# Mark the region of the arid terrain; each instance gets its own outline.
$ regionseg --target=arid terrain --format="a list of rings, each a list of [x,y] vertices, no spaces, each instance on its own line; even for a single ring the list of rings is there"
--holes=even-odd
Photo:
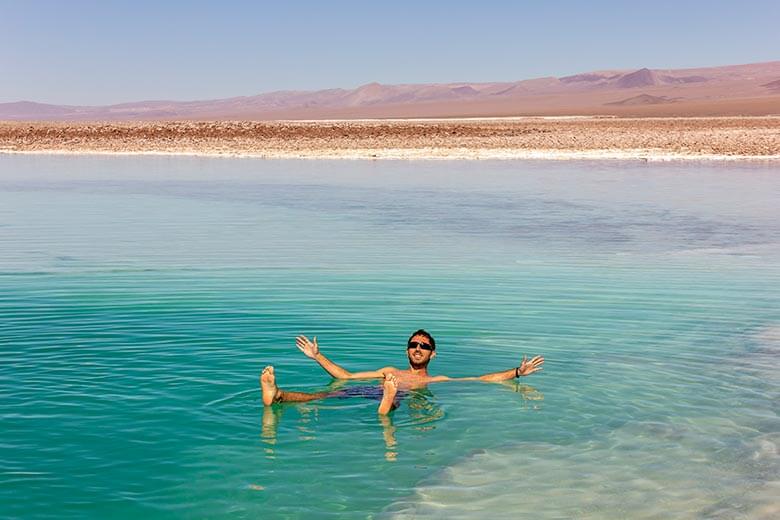
[[[172,120],[226,121],[425,118],[600,115],[624,117],[691,117],[780,115],[780,61],[761,63],[687,69],[651,69],[594,71],[562,77],[546,77],[510,82],[488,82],[386,85],[371,83],[352,89],[337,88],[315,91],[282,91],[221,99],[190,101],[153,100],[124,103],[106,106],[71,106],[22,101],[0,104],[0,120],[118,121],[127,120]]]
[[[177,154],[279,158],[314,158],[395,159],[610,158],[653,160],[678,159],[737,159],[780,160],[780,117],[660,118],[607,118],[601,117],[537,118],[302,121],[252,122],[243,121],[175,122],[0,122],[0,152],[17,153]]]
[[[561,77],[549,77],[510,82],[383,85],[374,82],[354,89],[337,88],[317,91],[285,91],[206,101],[144,101],[105,106],[64,106],[23,101],[0,104],[0,152],[192,154],[292,158],[351,158],[452,159],[510,158],[777,159],[780,155],[780,60],[762,63],[686,69],[603,70]]]

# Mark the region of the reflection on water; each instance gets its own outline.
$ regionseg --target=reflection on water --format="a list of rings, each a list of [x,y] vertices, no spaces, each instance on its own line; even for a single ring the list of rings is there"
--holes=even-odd
[[[435,428],[435,422],[444,418],[444,411],[436,404],[434,395],[429,388],[419,388],[410,392],[406,397],[406,404],[409,409],[409,416],[416,430],[423,430]]]
[[[544,397],[542,393],[531,386],[526,384],[522,384],[518,379],[513,381],[504,381],[501,384],[514,392],[520,394],[523,408],[528,409],[539,410],[544,399]]]
[[[386,451],[385,452],[385,459],[389,462],[396,462],[398,454],[397,449],[397,442],[395,434],[396,428],[393,423],[392,419],[389,415],[381,414],[377,416],[382,427],[383,437],[385,444]]]
[[[307,425],[312,422],[310,416],[318,414],[318,404],[314,401],[304,403],[282,403],[263,407],[261,430],[261,437],[267,446],[264,451],[270,459],[275,457],[274,447],[277,443],[279,425],[285,412],[294,409],[299,415],[296,428],[299,440],[316,440],[316,430]],[[400,398],[400,405],[408,409],[408,418],[404,420],[404,428],[410,428],[422,432],[435,429],[437,422],[445,419],[445,412],[437,403],[434,394],[429,387],[412,390]],[[386,450],[384,456],[387,461],[396,461],[399,453],[403,448],[396,438],[397,427],[393,420],[395,413],[387,415],[377,414],[377,418],[382,428],[382,435]],[[532,387],[514,382],[501,382],[500,385],[520,394],[524,402],[543,400],[543,395]],[[347,381],[335,380],[327,386],[329,392],[344,389]],[[374,401],[371,397],[349,396],[350,399],[367,399]],[[337,396],[325,399],[337,399]],[[534,409],[538,409],[538,405],[534,404]]]

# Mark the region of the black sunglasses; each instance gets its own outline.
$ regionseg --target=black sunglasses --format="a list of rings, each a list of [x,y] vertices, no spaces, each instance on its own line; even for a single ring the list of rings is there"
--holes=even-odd
[[[423,343],[418,341],[409,341],[408,346],[407,344],[407,349],[414,349],[418,347],[423,350],[429,351],[433,351],[434,350],[433,346],[427,343]]]

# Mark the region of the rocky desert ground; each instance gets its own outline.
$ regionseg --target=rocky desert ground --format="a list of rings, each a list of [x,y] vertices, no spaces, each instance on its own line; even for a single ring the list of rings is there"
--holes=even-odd
[[[698,158],[703,159],[780,159],[780,117],[684,118],[552,118],[308,121],[249,122],[244,121],[164,122],[0,122],[0,152],[223,155],[275,158],[300,158],[433,159],[437,158],[466,159],[602,157],[650,159]]]

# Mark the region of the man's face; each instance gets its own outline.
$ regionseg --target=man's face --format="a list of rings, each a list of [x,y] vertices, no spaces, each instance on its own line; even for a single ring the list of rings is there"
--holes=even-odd
[[[430,342],[427,337],[420,335],[414,335],[409,343],[415,346],[412,348],[407,348],[407,352],[410,364],[414,368],[420,368],[425,367],[436,354],[434,350],[426,350],[420,346],[430,345]]]

